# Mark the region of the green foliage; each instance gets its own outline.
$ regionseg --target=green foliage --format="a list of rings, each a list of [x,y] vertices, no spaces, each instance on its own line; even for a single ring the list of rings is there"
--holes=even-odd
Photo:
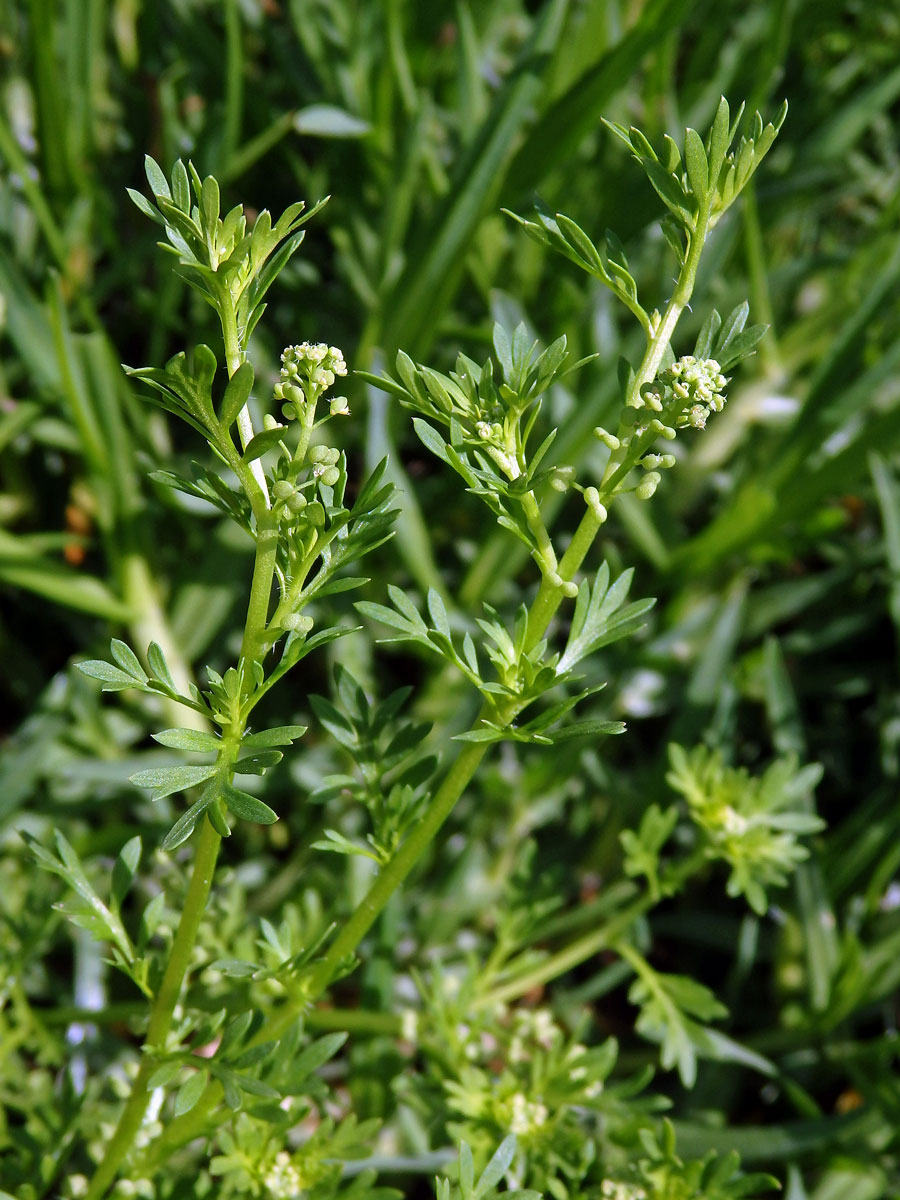
[[[705,837],[708,857],[725,861],[732,869],[726,886],[729,896],[743,895],[756,913],[765,913],[768,903],[766,888],[783,885],[798,863],[808,858],[809,850],[798,842],[797,837],[821,831],[825,825],[814,813],[803,808],[823,773],[819,763],[799,768],[796,760],[784,759],[772,763],[760,778],[752,778],[746,770],[727,767],[720,753],[699,745],[689,755],[678,745],[669,748],[671,770],[667,777],[670,785],[684,797],[691,817]]]

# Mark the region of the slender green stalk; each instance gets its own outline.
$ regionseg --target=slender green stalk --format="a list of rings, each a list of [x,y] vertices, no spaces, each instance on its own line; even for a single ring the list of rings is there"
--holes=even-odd
[[[264,654],[264,640],[269,611],[278,544],[278,528],[276,519],[268,511],[257,526],[256,550],[248,609],[240,655],[246,661],[260,660]]]
[[[590,958],[606,948],[629,927],[635,919],[649,909],[653,902],[648,895],[643,897],[603,926],[584,935],[531,968],[494,987],[476,1002],[478,1008],[488,1008],[493,1004],[506,1003],[542,986]]]
[[[152,1007],[145,1043],[147,1047],[162,1047],[170,1031],[175,1008],[191,958],[196,935],[208,898],[221,839],[208,821],[204,821],[196,843],[194,868],[166,971]],[[114,1134],[85,1195],[85,1200],[100,1200],[114,1180],[120,1166],[130,1151],[142,1123],[150,1097],[147,1084],[156,1066],[153,1056],[146,1053]]]
[[[132,1148],[149,1102],[147,1083],[155,1068],[152,1050],[163,1046],[171,1030],[172,1018],[191,959],[198,929],[208,900],[221,838],[208,819],[203,819],[196,841],[194,867],[166,970],[151,1009],[145,1044],[146,1053],[112,1139],[86,1193],[86,1200],[100,1200],[115,1178],[121,1164]],[[268,510],[261,513],[257,511],[258,523],[254,567],[241,650],[241,658],[248,662],[262,657],[276,561],[278,530],[276,521]],[[223,306],[223,311],[231,313],[232,321],[223,320],[229,377],[238,369],[242,359],[233,307]],[[242,722],[230,729],[220,757],[223,779],[231,780],[234,760],[244,731]]]
[[[389,900],[423,854],[451,812],[485,755],[488,743],[466,743],[435,795],[424,818],[418,823],[380,874],[313,972],[308,985],[308,994],[314,999],[325,990],[342,964],[350,958]],[[277,1016],[269,1026],[268,1037],[277,1037],[297,1017],[294,1013]]]

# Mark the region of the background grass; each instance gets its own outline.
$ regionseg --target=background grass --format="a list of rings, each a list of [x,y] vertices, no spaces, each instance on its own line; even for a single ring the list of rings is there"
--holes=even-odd
[[[706,740],[751,769],[788,750],[826,766],[817,803],[830,828],[765,920],[724,899],[718,876],[659,913],[646,935],[658,965],[701,977],[730,1004],[729,1032],[777,1063],[777,1078],[706,1063],[691,1094],[666,1077],[685,1154],[717,1145],[785,1178],[791,1200],[899,1196],[897,1045],[900,692],[897,673],[900,626],[900,149],[900,16],[892,5],[856,0],[670,0],[418,5],[397,0],[162,0],[6,0],[0,4],[0,340],[0,690],[7,719],[0,774],[1,1035],[19,1038],[0,1053],[9,1140],[32,1100],[65,1151],[76,1108],[49,1102],[63,1054],[48,1006],[133,998],[47,905],[47,880],[34,878],[14,831],[61,827],[86,857],[115,854],[136,820],[150,839],[167,826],[164,803],[151,808],[125,780],[161,757],[146,740],[153,719],[140,707],[113,708],[67,669],[72,656],[101,654],[112,633],[142,648],[155,638],[181,673],[230,662],[238,636],[250,554],[231,529],[147,481],[155,465],[195,454],[196,442],[141,401],[117,364],[158,364],[188,341],[214,340],[213,317],[186,294],[124,190],[141,186],[145,150],[167,167],[179,155],[221,178],[226,198],[278,211],[297,198],[333,197],[277,290],[253,351],[259,375],[274,378],[281,346],[308,338],[340,345],[351,367],[375,369],[400,348],[437,365],[486,352],[493,320],[526,322],[545,342],[565,332],[574,355],[600,355],[571,388],[550,395],[548,423],[559,424],[558,457],[588,474],[599,450],[589,431],[615,409],[615,361],[637,348],[629,320],[600,288],[523,238],[499,208],[526,211],[535,192],[598,236],[608,225],[623,239],[643,294],[662,304],[673,269],[653,225],[658,203],[599,119],[639,123],[651,136],[708,123],[721,93],[770,114],[786,96],[790,117],[753,190],[715,234],[680,342],[686,349],[710,305],[726,310],[745,296],[771,331],[734,383],[727,410],[647,505],[622,501],[600,548],[613,564],[638,562],[637,594],[661,597],[647,636],[605,655],[602,715],[629,717],[629,734],[601,751],[580,745],[577,767],[531,751],[495,759],[453,818],[456,831],[380,925],[369,964],[342,999],[389,1010],[397,946],[449,947],[465,929],[486,940],[509,873],[534,840],[534,869],[573,915],[619,861],[617,834],[665,793],[665,746]],[[416,594],[433,583],[469,613],[486,599],[509,612],[533,583],[527,562],[503,530],[485,536],[482,511],[422,449],[388,399],[348,380],[350,452],[359,468],[389,454],[404,500],[397,539],[383,551],[368,595],[381,600],[386,579]],[[362,884],[356,866],[336,892],[337,859],[308,849],[323,823],[353,827],[339,803],[298,803],[339,760],[317,728],[266,794],[285,819],[270,832],[242,831],[225,859],[267,879],[251,900],[253,913],[275,915],[299,887],[350,900]],[[343,662],[374,692],[414,682],[417,715],[445,726],[475,710],[467,690],[420,659],[378,651],[362,636],[337,643]],[[625,1066],[650,1059],[607,964],[593,959],[563,979],[552,995],[559,1014],[589,1003],[601,1028],[623,1039]],[[389,1112],[383,1038],[353,1049],[351,1088],[362,1111]],[[305,689],[329,692],[329,666],[323,655],[273,716],[309,718]],[[570,529],[576,508],[560,497],[556,521]]]

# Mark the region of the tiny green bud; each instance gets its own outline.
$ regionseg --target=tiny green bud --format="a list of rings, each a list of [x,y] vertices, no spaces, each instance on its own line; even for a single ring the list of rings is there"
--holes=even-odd
[[[288,420],[292,420],[297,418],[299,414],[295,405],[291,403],[285,403],[282,407],[282,415]]]
[[[660,475],[656,472],[650,472],[635,489],[635,493],[638,498],[644,500],[650,499],[654,494],[660,481]]]
[[[593,431],[593,435],[607,446],[612,451],[618,450],[622,446],[619,438],[602,427],[597,426]]]
[[[566,598],[575,598],[578,594],[578,586],[574,582],[563,579],[558,573],[554,572],[549,575],[551,583],[561,591]]]
[[[274,429],[281,429],[285,427],[270,414],[265,414],[263,421],[264,430],[268,431]]]
[[[677,432],[675,428],[666,425],[654,418],[650,423],[650,429],[662,436],[667,440],[672,440],[676,438]]]
[[[555,468],[550,480],[550,486],[556,491],[563,494],[570,487],[575,475],[575,469],[569,465]]]
[[[301,635],[305,635],[309,633],[313,627],[314,622],[311,617],[297,613],[287,615],[283,618],[281,624],[284,629]]]
[[[598,490],[594,487],[588,487],[584,492],[584,498],[586,503],[600,524],[604,523],[607,519],[608,514],[605,506],[600,502]]]

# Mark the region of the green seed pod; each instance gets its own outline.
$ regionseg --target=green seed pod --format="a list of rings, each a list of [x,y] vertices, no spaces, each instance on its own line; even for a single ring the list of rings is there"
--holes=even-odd
[[[278,480],[273,484],[272,493],[275,498],[280,501],[286,501],[295,494],[295,489],[293,484],[287,480]]]
[[[336,467],[330,466],[324,469],[320,477],[322,483],[330,487],[337,483],[340,476],[339,470]]]
[[[294,491],[287,500],[287,506],[290,511],[296,515],[309,505],[302,493]]]

